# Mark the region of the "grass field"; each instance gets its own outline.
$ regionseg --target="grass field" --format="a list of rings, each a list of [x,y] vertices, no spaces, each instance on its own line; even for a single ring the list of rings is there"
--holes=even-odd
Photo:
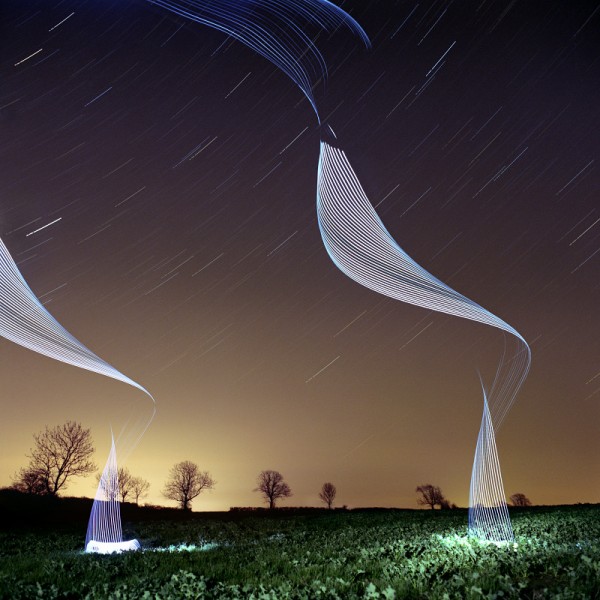
[[[138,537],[145,551],[111,556],[87,555],[82,552],[84,529],[63,523],[49,527],[8,524],[0,534],[0,597],[13,599],[50,598],[224,598],[274,599],[279,598],[421,598],[425,599],[518,598],[600,598],[600,506],[583,506],[523,509],[512,513],[517,544],[497,546],[466,538],[467,511],[424,511],[378,510],[293,513],[191,513],[184,518],[174,513],[143,520],[125,520],[126,537]]]

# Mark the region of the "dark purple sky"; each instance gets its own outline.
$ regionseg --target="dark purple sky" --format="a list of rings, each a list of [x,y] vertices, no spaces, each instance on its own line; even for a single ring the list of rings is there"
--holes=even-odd
[[[482,402],[477,369],[490,381],[502,352],[502,334],[489,327],[427,311],[379,296],[344,277],[329,260],[318,233],[315,209],[319,130],[310,106],[292,82],[267,61],[216,31],[179,19],[141,0],[110,2],[4,1],[0,41],[0,234],[35,293],[62,324],[100,356],[149,389],[157,399],[158,415],[127,465],[152,483],[150,502],[164,502],[159,492],[172,463],[189,458],[211,472],[219,485],[196,503],[196,509],[258,504],[254,478],[261,469],[280,469],[291,486],[296,505],[315,504],[323,481],[336,483],[340,505],[414,506],[417,484],[439,484],[451,500],[465,506]],[[499,2],[380,2],[345,2],[345,6],[369,33],[374,47],[368,52],[346,31],[317,38],[330,69],[328,83],[317,87],[317,100],[387,228],[405,251],[430,272],[514,326],[532,346],[532,371],[497,439],[507,494],[524,491],[535,503],[600,501],[598,437],[600,424],[600,202],[599,198],[600,10],[597,3]],[[25,462],[34,431],[72,418],[92,428],[100,464],[108,453],[109,429],[123,405],[147,413],[148,401],[119,383],[51,361],[5,341],[0,346],[2,393],[0,485]],[[93,494],[91,477],[69,488],[73,494]]]

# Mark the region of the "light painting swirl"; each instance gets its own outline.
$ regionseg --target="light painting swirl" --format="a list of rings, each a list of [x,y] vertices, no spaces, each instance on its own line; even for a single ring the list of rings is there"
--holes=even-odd
[[[4,243],[0,239],[0,335],[31,350],[59,361],[115,379],[134,387],[146,394],[152,402],[150,414],[143,418],[139,426],[130,428],[124,441],[128,451],[132,449],[149,425],[155,414],[155,405],[154,398],[145,388],[122,373],[91,351],[66,330],[45,308],[27,284]],[[116,468],[116,452],[113,438],[110,455],[99,485],[93,507],[88,534],[91,530],[96,537],[86,540],[86,548],[90,541],[111,541],[116,535],[116,520],[120,531],[120,518],[118,514],[118,484]],[[115,515],[114,502],[103,501],[107,490],[113,492],[116,486],[117,510]],[[106,546],[100,550],[93,545],[89,546],[89,551],[106,551]]]
[[[104,375],[128,384],[140,390],[153,400],[151,395],[145,388],[122,373],[91,351],[66,330],[45,308],[27,284],[4,243],[0,239],[0,335],[31,350],[62,362]]]
[[[517,350],[502,358],[491,391],[483,390],[484,406],[471,479],[469,524],[470,532],[483,539],[499,541],[512,539],[513,535],[504,494],[494,436],[494,427],[501,424],[529,370],[531,353],[526,341],[512,326],[448,286],[417,264],[392,238],[369,201],[344,152],[334,144],[321,140],[317,185],[317,216],[323,242],[332,260],[344,274],[373,291],[407,303],[492,326],[506,333],[517,345]],[[320,120],[313,90],[318,80],[327,76],[325,61],[307,31],[308,26],[329,32],[344,25],[368,47],[369,39],[359,24],[339,7],[326,0],[146,0],[152,4],[185,18],[216,29],[238,40],[270,61],[291,78],[306,97]],[[0,240],[0,335],[46,356],[125,382],[152,397],[145,389],[87,349],[51,316],[25,282],[4,244]],[[100,481],[85,546],[99,553],[123,542],[118,507],[118,481],[114,439],[110,455]]]
[[[311,38],[304,32],[307,26],[317,27],[321,31],[331,31],[343,25],[360,38],[366,47],[370,47],[369,38],[362,28],[350,15],[328,0],[214,0],[210,1],[192,0],[146,0],[151,3],[164,8],[175,14],[219,30],[236,39],[267,59],[292,79],[309,101],[319,120],[319,114],[313,91],[314,86],[318,79],[327,77],[327,69],[325,60]]]
[[[344,25],[360,36],[367,47],[370,42],[361,27],[345,12],[327,0],[304,0],[293,2],[282,0],[213,0],[204,2],[193,0],[147,0],[150,2],[188,19],[207,25],[225,33],[240,41],[273,63],[291,78],[305,95],[319,118],[312,88],[318,79],[326,77],[326,67],[324,59],[304,29],[308,25],[329,31]],[[144,392],[152,401],[152,413],[145,421],[141,432],[128,430],[127,449],[135,445],[150,423],[155,413],[154,399],[147,390],[89,350],[52,317],[26,283],[5,245],[0,239],[0,334],[13,342],[60,361],[122,381]],[[86,547],[89,551],[102,552],[121,542],[116,452],[113,438],[110,454],[100,480],[90,519]]]
[[[510,408],[528,372],[531,359],[530,349],[523,337],[513,328],[501,319],[443,283],[420,266],[396,243],[383,224],[366,195],[344,152],[322,140],[317,183],[317,214],[323,242],[331,258],[341,271],[362,285],[386,296],[425,308],[490,325],[512,335],[518,346],[516,352],[507,361],[503,356],[489,396],[493,403],[492,409],[488,408],[488,400],[484,389],[484,412],[478,439],[471,481],[469,525],[470,532],[478,537],[496,541],[509,540],[513,538],[496,450],[492,420],[500,424]]]
[[[136,540],[124,541],[120,514],[120,493],[116,452],[114,438],[112,438],[111,449],[107,461],[100,478],[89,521],[85,544],[86,552],[106,554],[139,549],[141,544]]]

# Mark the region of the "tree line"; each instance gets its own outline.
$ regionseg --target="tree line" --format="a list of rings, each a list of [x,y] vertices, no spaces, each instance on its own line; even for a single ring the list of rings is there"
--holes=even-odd
[[[34,435],[34,445],[29,456],[29,464],[19,470],[13,478],[12,488],[24,493],[55,496],[75,477],[90,475],[98,469],[91,458],[95,451],[90,430],[73,421],[68,421],[64,424],[50,428],[46,426],[42,432]],[[191,510],[191,504],[203,491],[213,489],[216,483],[208,471],[201,471],[197,464],[187,460],[177,463],[172,467],[162,492],[163,496],[178,503],[182,510]],[[270,509],[274,509],[278,501],[292,496],[291,489],[280,472],[273,470],[264,470],[257,476],[257,487],[252,491],[259,492]],[[125,468],[119,467],[118,472],[120,501],[125,503],[129,497],[137,503],[149,494],[150,483],[144,479],[133,475]],[[457,508],[444,497],[440,487],[424,483],[416,488],[418,504],[433,509],[438,506],[442,509]],[[336,486],[326,481],[317,496],[331,510],[337,494]],[[509,497],[513,506],[531,506],[530,500],[521,492]],[[101,477],[98,473],[96,481],[100,482]]]
[[[416,488],[416,493],[418,494],[417,503],[422,506],[428,506],[433,509],[438,506],[442,509],[456,509],[457,507],[454,503],[450,503],[445,497],[440,487],[429,484],[422,484]],[[525,507],[533,505],[528,497],[522,493],[516,493],[510,496],[510,502],[513,507]]]
[[[95,451],[92,440],[90,429],[83,428],[81,424],[71,421],[51,428],[47,426],[42,432],[34,435],[34,445],[29,456],[29,464],[19,470],[13,478],[12,488],[24,493],[40,495],[57,496],[60,491],[66,488],[71,479],[78,476],[88,476],[98,469],[91,457]],[[128,497],[134,499],[136,504],[149,493],[150,483],[141,477],[132,475],[128,469],[120,467],[118,473],[120,502],[125,502]],[[102,474],[98,474],[96,479],[99,483]]]
[[[19,470],[13,478],[12,488],[24,493],[40,495],[57,496],[74,477],[87,476],[97,471],[97,466],[92,460],[92,456],[95,451],[90,430],[73,421],[50,428],[46,426],[42,432],[34,435],[34,444],[29,455],[29,464]],[[178,463],[172,467],[162,493],[164,497],[178,503],[182,510],[191,510],[191,502],[205,490],[213,489],[216,483],[208,471],[201,471],[197,464],[187,460]],[[291,490],[279,471],[265,470],[259,474],[255,491],[260,492],[270,508],[274,508],[278,500],[292,496]],[[118,467],[118,477],[120,502],[126,502],[130,497],[137,505],[141,499],[147,496],[150,486],[148,481],[132,474],[126,468]],[[324,483],[318,497],[331,509],[336,495],[336,487],[330,483]],[[97,483],[101,484],[101,472],[96,477]]]

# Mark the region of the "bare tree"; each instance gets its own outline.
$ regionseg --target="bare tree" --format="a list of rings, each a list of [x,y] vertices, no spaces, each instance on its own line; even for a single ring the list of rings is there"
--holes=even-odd
[[[321,491],[319,494],[319,498],[327,505],[328,509],[331,509],[337,492],[336,487],[331,483],[328,482],[323,484]]]
[[[13,484],[11,488],[23,493],[42,495],[46,493],[46,483],[42,473],[31,468],[21,468],[17,474],[13,478]]]
[[[197,464],[190,461],[183,461],[173,466],[162,494],[167,498],[178,502],[180,506],[183,510],[191,510],[191,503],[204,489],[213,489],[216,483],[207,471],[201,472]]]
[[[52,428],[46,427],[44,431],[34,435],[35,444],[29,456],[30,460],[28,467],[20,471],[14,484],[17,489],[24,487],[33,493],[56,495],[62,489],[66,487],[69,480],[76,476],[85,476],[92,473],[96,470],[96,465],[91,461],[91,457],[95,450],[92,444],[90,429],[84,429],[79,423],[68,421],[64,424]]]
[[[279,471],[267,470],[261,472],[257,479],[257,487],[252,491],[257,491],[261,493],[264,499],[269,505],[269,509],[274,509],[276,501],[281,498],[286,498],[292,496],[292,492],[287,483],[284,482],[283,477]]]
[[[417,500],[417,504],[425,506],[430,506],[433,510],[437,504],[441,506],[446,501],[440,488],[429,484],[424,484],[416,487],[416,492],[422,495]]]
[[[130,495],[133,490],[133,482],[134,478],[131,474],[128,469],[123,467],[119,467],[117,473],[119,498],[120,502],[124,503],[128,495]],[[96,479],[99,484],[103,481],[101,472],[96,475]]]
[[[532,504],[528,497],[522,493],[516,493],[510,496],[510,501],[513,506],[518,507],[524,507],[531,506]]]
[[[131,481],[131,489],[132,495],[135,500],[136,505],[139,505],[140,498],[146,497],[150,486],[150,483],[146,480],[140,477],[133,477]]]

